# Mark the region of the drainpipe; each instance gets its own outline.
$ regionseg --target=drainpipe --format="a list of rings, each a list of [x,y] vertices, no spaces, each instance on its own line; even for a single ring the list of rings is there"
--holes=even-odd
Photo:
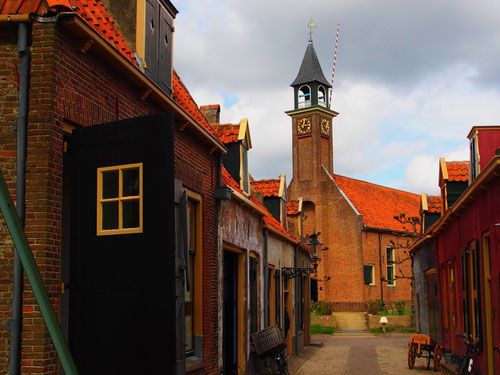
[[[294,354],[298,353],[298,344],[299,322],[299,318],[300,306],[299,305],[300,301],[298,301],[299,282],[302,283],[302,274],[298,274],[300,275],[295,278],[295,314],[295,335],[293,341],[293,346]],[[294,267],[300,267],[298,263],[298,245],[294,245]]]
[[[270,322],[269,321],[269,308],[270,310],[269,301],[269,285],[270,281],[269,279],[268,256],[268,229],[263,229],[263,243],[264,249],[263,253],[264,271],[264,327],[268,327]]]
[[[27,132],[28,107],[29,74],[30,58],[28,42],[29,34],[29,23],[20,23],[18,31],[18,51],[21,58],[19,73],[19,95],[17,129],[17,171],[16,194],[16,211],[23,228],[25,220],[25,182],[26,166]],[[11,319],[11,345],[9,369],[9,375],[20,375],[22,341],[21,337],[22,327],[22,307],[23,285],[23,267],[16,248],[14,259],[12,308]]]
[[[380,273],[379,271],[380,276],[380,280],[381,296],[382,305],[384,305],[383,288],[383,278],[382,261],[382,257],[381,238],[381,234],[379,231],[378,235],[379,249],[379,263]]]

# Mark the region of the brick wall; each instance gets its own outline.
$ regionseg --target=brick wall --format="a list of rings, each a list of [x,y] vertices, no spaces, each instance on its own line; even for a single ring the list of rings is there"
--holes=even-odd
[[[192,137],[190,134],[176,130],[174,143],[175,151],[175,177],[181,180],[186,187],[202,195],[203,221],[203,255],[202,264],[203,274],[202,278],[203,292],[203,354],[204,374],[218,374],[219,364],[218,352],[219,342],[218,309],[218,283],[219,263],[217,237],[218,219],[217,204],[214,197],[216,182],[217,161],[214,154],[210,154],[208,147]]]
[[[0,168],[9,188],[11,194],[15,199],[16,179],[16,161],[17,137],[12,125],[17,118],[18,106],[18,93],[13,63],[20,63],[17,54],[17,27],[0,27],[0,98],[0,153]],[[8,371],[8,366],[10,334],[5,328],[5,324],[11,317],[12,284],[13,254],[14,249],[5,223],[0,213],[0,373],[5,375]]]
[[[62,188],[63,122],[86,126],[114,120],[142,116],[163,110],[149,101],[141,101],[135,88],[127,83],[115,70],[91,51],[84,54],[77,50],[79,42],[57,24],[33,24],[33,31],[28,138],[26,213],[26,233],[55,310],[59,311]],[[207,373],[217,373],[217,352],[213,348],[217,346],[217,293],[215,280],[218,269],[216,253],[217,219],[215,202],[213,196],[216,172],[215,155],[210,156],[206,147],[189,133],[176,131],[175,152],[176,177],[183,179],[188,187],[203,194],[204,203],[204,250],[203,267],[205,271],[203,283],[206,300],[203,320],[205,337],[210,337],[203,349]],[[17,61],[16,50],[17,32],[2,27],[0,37],[0,89],[7,99],[0,102],[0,165],[12,192],[15,190],[15,165],[16,135],[11,129],[17,110],[17,94],[11,62]],[[37,307],[28,283],[24,295],[23,346],[23,373],[40,374],[58,374],[58,362],[56,353]],[[5,329],[5,321],[10,319],[12,272],[12,247],[3,220],[0,224],[0,253],[2,257],[0,268],[0,318],[0,373],[5,373],[8,365],[9,334]]]

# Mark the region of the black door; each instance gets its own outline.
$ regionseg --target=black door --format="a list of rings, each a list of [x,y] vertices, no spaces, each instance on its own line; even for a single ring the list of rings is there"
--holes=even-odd
[[[223,373],[230,375],[237,374],[237,334],[238,330],[237,313],[237,305],[238,297],[237,282],[238,278],[237,271],[237,255],[229,251],[224,251],[224,261],[223,272],[224,276],[223,291],[224,294],[223,309]]]
[[[173,188],[173,117],[169,114],[159,114],[74,130],[71,148],[72,157],[71,216],[71,236],[69,256],[69,284],[65,287],[69,294],[68,335],[70,347],[80,374],[145,374],[174,373],[175,361],[175,291],[174,258],[175,242]],[[124,199],[103,204],[102,197],[114,197],[119,189]],[[111,167],[109,174],[98,177],[102,167]],[[139,194],[142,198],[142,225],[140,199],[129,199]],[[139,190],[139,171],[142,175],[142,190]],[[105,192],[98,197],[98,183]],[[123,230],[113,231],[118,222]],[[134,165],[133,169],[127,169],[127,165]]]

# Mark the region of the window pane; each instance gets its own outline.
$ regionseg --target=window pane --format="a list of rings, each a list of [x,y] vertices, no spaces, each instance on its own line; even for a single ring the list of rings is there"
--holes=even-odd
[[[196,250],[196,230],[197,232],[196,223],[196,204],[192,201],[188,201],[188,205],[189,227],[189,249],[193,251],[194,253]]]
[[[118,202],[107,202],[102,204],[102,229],[105,230],[114,229],[118,229]]]
[[[132,200],[128,201],[122,201],[123,217],[123,228],[135,228],[139,227],[139,200]]]
[[[126,169],[122,171],[123,179],[123,196],[139,196],[139,171],[138,167],[133,169]]]
[[[102,174],[102,199],[113,198],[118,198],[118,173],[119,175],[118,169],[114,171],[104,172]]]

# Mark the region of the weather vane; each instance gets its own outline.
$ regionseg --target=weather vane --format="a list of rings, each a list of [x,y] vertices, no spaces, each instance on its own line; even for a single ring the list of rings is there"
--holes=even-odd
[[[315,23],[311,17],[310,23],[309,21],[308,26],[310,30],[309,33],[310,38],[309,36],[309,41],[312,41],[312,35],[313,31],[312,30],[313,28],[317,28],[317,27]]]

